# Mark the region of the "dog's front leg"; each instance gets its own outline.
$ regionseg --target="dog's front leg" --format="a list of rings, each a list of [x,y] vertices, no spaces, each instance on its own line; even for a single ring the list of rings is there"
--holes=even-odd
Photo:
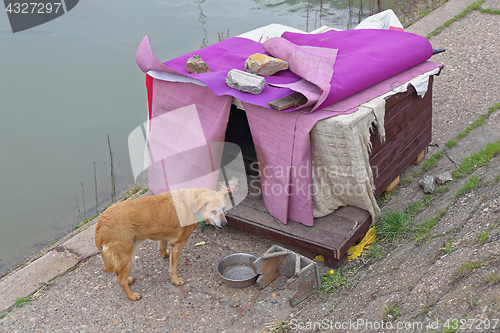
[[[174,285],[179,286],[185,284],[185,281],[181,278],[178,277],[177,273],[178,263],[181,253],[182,250],[187,241],[187,238],[186,240],[178,242],[171,242],[170,247],[171,247],[170,260],[170,264],[169,271],[171,279],[174,284]]]

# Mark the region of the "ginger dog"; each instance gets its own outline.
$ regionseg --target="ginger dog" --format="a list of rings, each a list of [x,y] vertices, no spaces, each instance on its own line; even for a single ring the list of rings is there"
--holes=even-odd
[[[132,292],[129,286],[136,280],[129,275],[132,267],[136,245],[143,240],[148,239],[159,241],[159,248],[161,256],[165,258],[170,255],[169,275],[173,283],[178,286],[182,285],[186,282],[177,275],[178,262],[183,248],[190,236],[203,219],[204,223],[214,225],[218,230],[226,226],[225,209],[229,191],[215,191],[207,189],[183,189],[163,193],[158,195],[140,198],[130,201],[116,203],[101,214],[95,232],[95,243],[101,254],[104,264],[103,271],[117,274],[119,284],[129,299],[133,301],[140,299],[140,295]],[[170,241],[170,254],[167,248],[167,241]]]

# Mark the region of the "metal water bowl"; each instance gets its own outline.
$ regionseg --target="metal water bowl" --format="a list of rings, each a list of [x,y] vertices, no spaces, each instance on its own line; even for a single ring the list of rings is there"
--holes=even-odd
[[[244,288],[249,286],[256,282],[258,276],[255,272],[252,264],[257,258],[256,256],[245,253],[236,253],[227,256],[218,263],[217,270],[223,281],[228,285],[234,288]]]

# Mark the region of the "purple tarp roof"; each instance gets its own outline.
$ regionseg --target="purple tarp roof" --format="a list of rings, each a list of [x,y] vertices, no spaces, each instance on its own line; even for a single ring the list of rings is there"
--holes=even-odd
[[[274,85],[285,85],[300,82],[303,78],[319,86],[316,96],[307,95],[311,100],[306,106],[317,104],[313,110],[332,104],[427,60],[432,56],[432,46],[424,37],[401,31],[368,29],[364,30],[330,31],[319,34],[284,33],[282,37],[272,38],[263,44],[245,38],[235,37],[229,39],[165,62],[163,66],[153,65],[141,62],[141,45],[138,52],[138,63],[142,70],[146,72],[151,69],[168,72],[195,78],[205,83],[215,95],[230,95],[248,103],[266,107],[269,102],[293,93],[289,88],[281,88],[268,85],[261,94],[255,95],[241,92],[227,86],[225,82],[227,74],[233,68],[244,70],[245,60],[254,53],[262,53],[282,58],[290,62],[290,68],[295,71],[295,74],[288,70],[280,72],[272,76],[265,76],[267,82]],[[185,67],[187,59],[194,55],[198,55],[209,65],[211,73],[194,74],[188,73]],[[295,90],[301,90],[301,84],[295,84]],[[313,68],[325,69],[317,70],[311,74]],[[295,110],[291,108],[285,111]]]

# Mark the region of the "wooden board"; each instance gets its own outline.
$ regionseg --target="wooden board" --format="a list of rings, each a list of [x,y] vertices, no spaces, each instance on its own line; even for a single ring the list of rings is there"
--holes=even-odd
[[[268,106],[279,111],[280,111],[293,107],[298,107],[306,103],[307,103],[307,98],[302,94],[298,92],[292,94],[268,103]]]

